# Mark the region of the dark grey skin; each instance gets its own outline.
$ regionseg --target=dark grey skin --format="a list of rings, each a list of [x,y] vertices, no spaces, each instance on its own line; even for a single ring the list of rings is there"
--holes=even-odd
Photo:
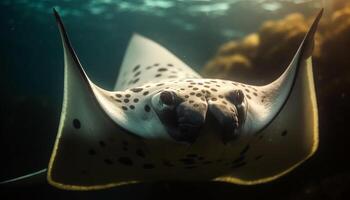
[[[219,130],[224,144],[236,139],[239,137],[239,126],[243,123],[245,118],[244,95],[241,90],[234,90],[226,94],[225,96],[232,104],[231,108],[229,109],[225,106],[209,99],[204,96],[205,100],[198,103],[193,103],[182,95],[172,90],[162,90],[157,96],[159,99],[159,104],[162,105],[160,109],[159,106],[153,106],[159,118],[166,128],[169,135],[175,140],[179,142],[184,142],[193,144],[201,133],[201,129],[207,120],[207,115],[211,114],[218,123],[220,124],[221,130]]]

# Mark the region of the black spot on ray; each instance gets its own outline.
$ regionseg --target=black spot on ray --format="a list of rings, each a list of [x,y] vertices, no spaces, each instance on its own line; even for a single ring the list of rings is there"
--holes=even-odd
[[[99,140],[99,144],[101,147],[105,147],[106,145],[106,143],[105,142],[101,140],[100,142]]]
[[[163,72],[169,70],[166,68],[160,68],[156,71],[161,72]]]
[[[138,82],[139,80],[139,78],[136,79],[131,82],[134,84]]]
[[[241,156],[239,157],[233,161],[232,160],[232,164],[236,164],[241,162],[244,161],[245,157],[243,156]]]
[[[73,127],[77,129],[80,129],[81,128],[81,124],[79,120],[77,119],[73,119]]]
[[[288,132],[286,131],[288,130],[284,130],[281,134],[281,136],[286,136]]]
[[[231,168],[234,169],[241,167],[247,164],[245,163],[247,162],[241,162],[243,163],[239,163],[235,165],[232,165]]]
[[[240,155],[243,155],[249,150],[250,146],[248,143],[242,151],[241,151]]]
[[[136,65],[133,69],[133,73],[134,72],[140,68],[140,65]]]
[[[126,157],[121,157],[117,160],[122,164],[128,166],[132,166],[133,164],[133,162],[130,158]]]
[[[150,110],[150,106],[146,105],[145,105],[144,109],[146,112],[150,112],[151,108]]]
[[[135,77],[139,76],[141,73],[140,71],[139,71],[135,73],[134,76]]]
[[[129,90],[132,90],[130,91],[137,93],[142,91],[144,89],[142,88],[133,88]]]
[[[143,150],[141,149],[137,149],[136,152],[136,154],[140,157],[144,158],[146,156]]]

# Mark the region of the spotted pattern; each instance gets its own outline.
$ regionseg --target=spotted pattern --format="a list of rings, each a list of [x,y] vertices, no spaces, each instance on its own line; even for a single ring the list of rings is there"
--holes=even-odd
[[[288,130],[284,130],[281,134],[281,136],[286,136],[288,132],[286,131]]]
[[[139,85],[148,82],[153,78],[161,80],[172,80],[182,78],[180,79],[191,78],[201,78],[191,70],[186,67],[182,66],[178,66],[172,63],[161,63],[155,62],[157,63],[141,64],[141,63],[134,66],[123,72],[123,76],[121,76],[121,88],[129,88],[135,85]]]
[[[73,127],[76,129],[80,129],[81,128],[81,124],[80,120],[76,119],[73,119]]]
[[[180,79],[176,78],[178,72],[173,64],[169,64],[154,63],[154,64],[145,66],[139,65],[135,66],[132,70],[134,79],[129,81],[134,81],[138,79],[142,80],[142,75],[148,71],[156,72],[153,78],[168,77],[174,78],[174,80],[168,79],[154,83],[147,83],[143,85],[138,85],[124,91],[119,91],[109,96],[121,110],[125,112],[141,112],[146,115],[151,113],[153,108],[149,102],[143,100],[151,97],[155,94],[168,89],[175,91],[182,101],[186,101],[195,108],[202,106],[206,106],[206,101],[212,101],[225,107],[232,112],[237,112],[230,107],[232,100],[228,97],[227,88],[231,88],[231,91],[238,90],[242,91],[244,97],[248,101],[254,100],[264,104],[267,97],[266,92],[258,89],[257,87],[235,82],[215,79]],[[158,169],[157,167],[171,168],[178,167],[188,170],[205,167],[204,168],[216,165],[227,166],[227,169],[237,169],[246,166],[251,161],[259,162],[265,155],[248,155],[251,145],[247,144],[235,155],[230,158],[226,157],[221,158],[219,154],[215,159],[208,159],[203,155],[195,153],[188,153],[179,158],[165,159],[161,159],[160,163],[154,163],[152,159],[147,154],[145,150],[141,148],[130,148],[126,141],[123,141],[120,152],[125,153],[114,160],[110,158],[106,158],[103,160],[106,165],[113,165],[117,163],[124,166],[134,166],[146,170]],[[87,152],[91,156],[98,154],[98,151],[91,148]],[[259,135],[258,139],[263,141],[263,136]],[[288,133],[284,131],[280,136],[284,136]],[[167,95],[163,99],[169,100]],[[107,148],[101,146],[100,144],[100,148]]]

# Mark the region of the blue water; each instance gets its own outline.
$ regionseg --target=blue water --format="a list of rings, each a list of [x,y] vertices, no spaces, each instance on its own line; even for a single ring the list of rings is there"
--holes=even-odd
[[[112,88],[129,39],[133,31],[142,34],[160,43],[169,49],[191,66],[198,70],[214,55],[218,46],[231,39],[240,38],[249,33],[256,31],[260,24],[268,19],[276,19],[296,11],[311,15],[320,7],[320,1],[298,1],[294,4],[292,0],[277,1],[255,0],[251,1],[233,0],[220,0],[216,1],[204,0],[193,1],[145,0],[128,1],[94,0],[75,0],[53,1],[39,0],[35,1],[23,0],[2,0],[0,4],[1,11],[0,15],[2,27],[0,35],[1,42],[2,62],[8,63],[5,67],[7,71],[6,75],[10,82],[14,82],[17,91],[22,94],[28,91],[56,97],[60,101],[60,90],[62,86],[62,51],[55,22],[52,16],[52,7],[57,8],[63,18],[74,46],[85,69],[92,79],[104,88]]]

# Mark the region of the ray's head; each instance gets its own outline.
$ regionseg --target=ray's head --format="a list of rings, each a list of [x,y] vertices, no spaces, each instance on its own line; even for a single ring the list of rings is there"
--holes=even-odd
[[[117,124],[125,125],[126,129],[135,134],[145,138],[168,139],[175,142],[192,144],[206,131],[202,128],[209,123],[217,125],[216,130],[213,134],[217,135],[225,143],[229,142],[238,138],[241,128],[244,123],[246,110],[244,93],[239,89],[235,89],[231,87],[214,88],[220,85],[212,86],[209,82],[205,84],[203,80],[193,80],[189,82],[184,81],[176,84],[172,83],[167,83],[148,85],[129,89],[123,92],[116,92],[112,96],[111,100],[113,105],[106,105],[105,110],[110,111],[113,106],[116,107],[116,112],[110,112],[111,118],[115,120]]]

